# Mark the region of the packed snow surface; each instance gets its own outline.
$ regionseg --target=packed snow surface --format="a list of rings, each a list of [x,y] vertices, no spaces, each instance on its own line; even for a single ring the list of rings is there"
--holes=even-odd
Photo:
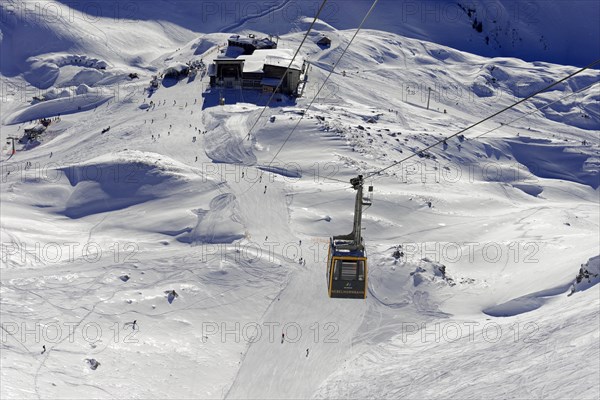
[[[359,174],[367,176],[449,136],[598,59],[598,2],[449,2],[381,1],[321,91],[320,87],[350,41],[370,1],[330,2],[299,53],[310,64],[301,98],[276,95],[263,113],[271,94],[256,90],[211,88],[204,66],[185,77],[160,79],[168,66],[213,62],[231,34],[278,35],[278,46],[286,55],[297,50],[319,4],[281,0],[267,3],[189,1],[67,2],[10,0],[1,2],[0,76],[2,80],[0,180],[1,224],[1,314],[0,397],[8,399],[77,398],[596,398],[600,397],[599,255],[600,73],[592,68],[479,126],[366,179],[373,205],[363,212],[363,231],[368,257],[368,292],[366,300],[331,299],[327,297],[326,264],[329,236],[351,232],[355,192],[348,182]],[[26,129],[50,121],[43,134],[26,141]],[[329,47],[316,45],[324,35],[332,39]]]

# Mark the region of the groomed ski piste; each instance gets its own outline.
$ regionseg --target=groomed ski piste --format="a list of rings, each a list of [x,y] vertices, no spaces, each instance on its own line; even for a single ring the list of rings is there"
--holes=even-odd
[[[264,35],[279,33],[279,48],[298,49],[316,11],[286,0],[250,8],[246,2],[231,2],[244,10],[233,19],[214,2],[130,2],[117,19],[105,9],[103,16],[85,17],[86,2],[71,4],[38,0],[40,12],[22,12],[30,3],[13,0],[1,3],[2,96],[1,137],[1,322],[0,395],[3,399],[90,398],[395,398],[597,398],[600,394],[599,192],[600,72],[592,68],[444,144],[365,180],[374,187],[373,205],[362,214],[368,258],[368,292],[366,300],[332,299],[327,297],[326,264],[329,237],[352,230],[354,195],[349,180],[384,168],[488,116],[599,58],[598,46],[572,60],[576,66],[487,54],[476,31],[467,17],[419,27],[419,17],[400,27],[388,18],[400,5],[382,1],[372,16],[377,20],[359,33],[310,109],[303,113],[351,39],[371,2],[340,2],[317,22],[299,54],[311,63],[302,97],[277,96],[256,123],[270,96],[259,91],[211,88],[206,73],[176,81],[163,80],[152,93],[147,90],[151,78],[173,63],[201,59],[209,65],[231,33]],[[536,58],[544,51],[531,45],[556,19],[560,3],[533,2],[543,23],[529,25],[513,19]],[[52,121],[36,142],[11,146],[10,142],[41,117]],[[448,26],[465,36],[469,52],[434,43]],[[596,26],[598,5],[581,2],[580,21]],[[543,45],[557,44],[549,60],[568,52],[546,35]],[[60,11],[63,18],[39,17],[47,7]],[[322,49],[315,42],[327,34],[332,46]],[[510,2],[496,1],[495,6],[508,10]],[[525,58],[523,48],[515,46],[514,55]],[[428,87],[434,89],[427,109]]]

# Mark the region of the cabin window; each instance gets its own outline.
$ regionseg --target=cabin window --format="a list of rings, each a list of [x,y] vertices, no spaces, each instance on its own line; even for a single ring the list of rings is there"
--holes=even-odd
[[[342,261],[340,260],[336,260],[334,270],[334,274],[333,276],[334,280],[338,280],[339,278],[340,272],[342,265]]]
[[[364,267],[364,262],[365,261],[361,260],[359,261],[358,262],[358,280],[360,281],[364,281],[365,274]]]
[[[356,280],[357,276],[357,272],[358,266],[356,261],[344,261],[342,263],[341,280],[348,281],[352,280]]]

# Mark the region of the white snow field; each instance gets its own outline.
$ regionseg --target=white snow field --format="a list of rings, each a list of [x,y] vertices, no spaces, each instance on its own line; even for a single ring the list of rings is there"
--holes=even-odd
[[[206,74],[161,82],[156,90],[148,93],[149,81],[171,64],[201,59],[209,64],[232,33],[279,34],[279,48],[297,50],[320,2],[227,2],[189,1],[69,2],[2,0],[0,26],[2,98],[0,123],[1,288],[0,398],[5,399],[89,398],[252,399],[357,398],[490,399],[597,399],[600,395],[600,103],[600,74],[597,66],[422,154],[366,179],[373,187],[373,205],[362,214],[368,258],[368,294],[365,300],[329,299],[325,274],[329,236],[351,232],[355,192],[348,180],[378,171],[486,117],[600,58],[597,2],[525,2],[536,10],[536,24],[502,12],[493,47],[485,45],[483,34],[492,35],[487,14],[481,34],[473,25],[473,8],[523,10],[510,1],[469,2],[450,19],[455,2],[381,1],[308,111],[304,112],[352,37],[370,1],[337,1],[315,25],[299,54],[311,64],[301,98],[276,97],[258,119],[270,95],[259,91],[211,88]],[[49,127],[34,142],[18,143],[33,121],[49,117]],[[421,15],[425,7],[441,7],[437,24]],[[333,41],[328,49],[314,43],[325,34]]]

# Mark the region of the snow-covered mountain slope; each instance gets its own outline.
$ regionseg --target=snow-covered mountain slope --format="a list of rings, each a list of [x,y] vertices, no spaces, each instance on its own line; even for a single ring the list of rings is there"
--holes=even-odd
[[[507,56],[516,57],[529,61],[543,61],[582,66],[600,57],[600,25],[597,20],[600,15],[600,3],[591,0],[563,1],[534,0],[525,2],[513,0],[460,1],[450,0],[432,0],[416,2],[405,0],[380,0],[366,24],[367,28],[382,30],[418,39],[430,41],[484,56]],[[163,1],[160,6],[170,10],[165,19],[196,32],[251,30],[267,31],[274,34],[284,34],[296,25],[298,17],[315,15],[321,3],[293,0],[262,2],[248,1],[191,2]],[[329,0],[321,14],[321,19],[338,29],[352,29],[358,25],[371,4],[371,0],[337,1]],[[120,16],[135,14],[137,19],[148,20],[157,19],[154,11],[144,1],[136,0],[123,7],[109,1],[102,4],[101,12],[93,7],[92,15],[114,16],[115,12]],[[85,7],[84,3],[75,3],[75,9],[89,13],[90,7]]]
[[[2,53],[12,55],[1,59],[0,72],[7,77],[27,69],[29,57],[60,51],[72,54],[84,53],[121,65],[143,67],[156,55],[179,46],[193,37],[193,33],[256,31],[280,35],[295,30],[305,30],[299,22],[303,16],[315,16],[321,2],[289,0],[258,2],[249,0],[195,1],[156,0],[149,4],[146,0],[87,2],[76,2],[43,0],[33,3],[21,0],[6,0],[0,4],[0,46]],[[582,66],[600,57],[600,4],[592,0],[562,1],[531,0],[526,2],[512,0],[470,1],[438,0],[432,1],[380,0],[364,27],[437,43],[488,57],[515,57],[529,61],[543,61]],[[337,29],[352,29],[358,25],[371,4],[370,0],[330,1],[323,9],[319,18]]]
[[[366,180],[374,187],[373,204],[362,216],[369,260],[367,300],[328,299],[324,272],[328,237],[350,231],[354,196],[348,179],[384,168],[578,69],[572,66],[507,58],[488,58],[390,32],[365,29],[357,38],[303,120],[302,114],[354,33],[320,20],[301,53],[312,63],[303,98],[275,100],[251,130],[269,96],[258,91],[210,90],[207,75],[163,84],[151,95],[146,91],[150,77],[174,62],[213,58],[228,33],[198,34],[189,11],[205,3],[188,2],[186,8],[167,8],[160,22],[152,9],[139,7],[135,24],[107,19],[39,30],[3,21],[3,43],[17,43],[13,35],[56,38],[55,47],[2,47],[3,96],[1,133],[1,343],[0,394],[2,398],[464,398],[498,397],[596,398],[600,394],[598,332],[599,179],[600,73],[591,69],[455,139]],[[18,146],[13,156],[6,138],[22,136],[29,120],[54,119],[36,143]],[[279,47],[296,49],[305,34],[301,31],[280,36]],[[93,39],[94,28],[103,26],[108,34],[108,47]],[[240,30],[269,21],[265,15],[241,21]],[[332,47],[323,50],[314,43],[324,32],[332,38]],[[206,25],[213,32],[231,23],[227,18]],[[306,29],[310,19],[294,19],[297,29]],[[32,105],[32,95],[48,98]]]

